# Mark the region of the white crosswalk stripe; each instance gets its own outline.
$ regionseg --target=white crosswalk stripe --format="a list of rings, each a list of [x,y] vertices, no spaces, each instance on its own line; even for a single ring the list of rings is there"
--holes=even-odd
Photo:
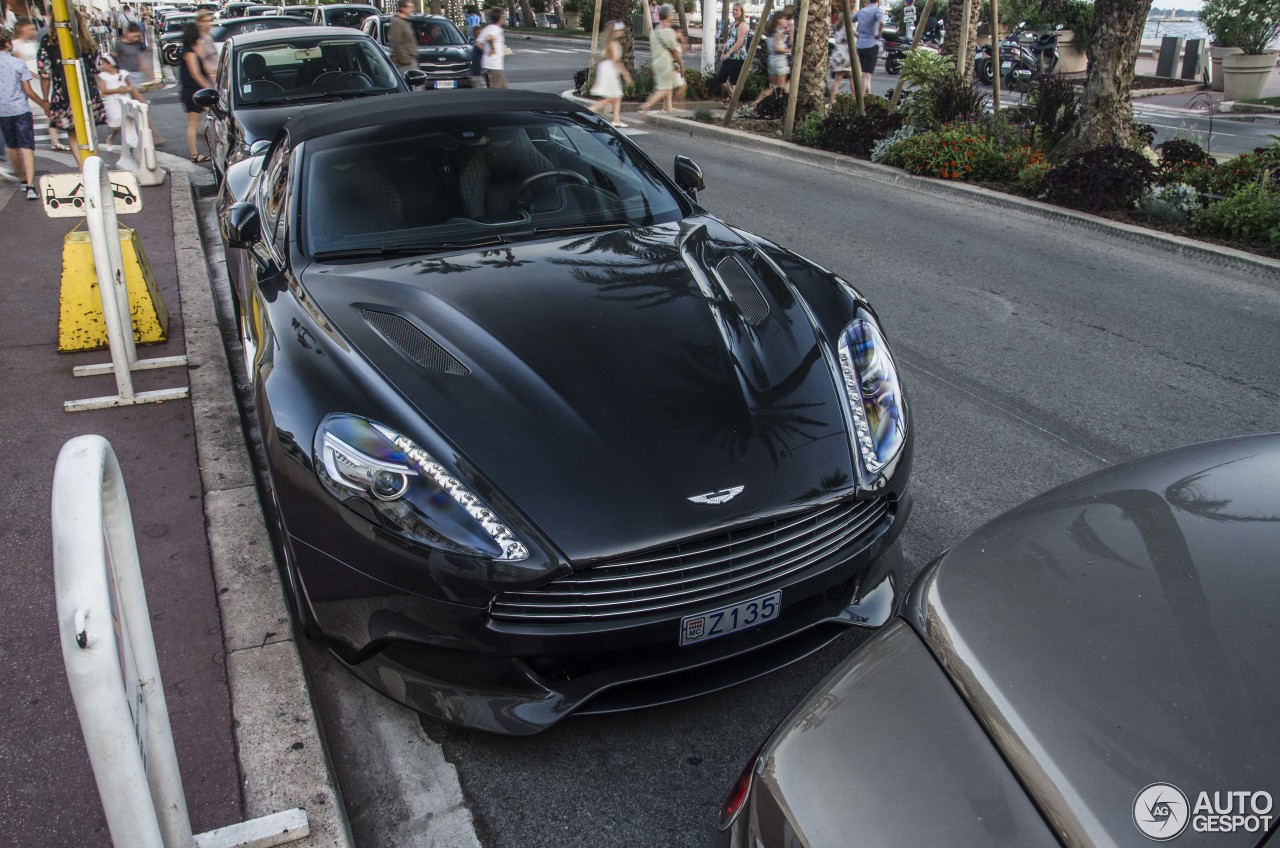
[[[522,49],[513,50],[514,53],[521,54],[544,54],[548,51],[542,50],[531,49],[525,48],[520,48]]]

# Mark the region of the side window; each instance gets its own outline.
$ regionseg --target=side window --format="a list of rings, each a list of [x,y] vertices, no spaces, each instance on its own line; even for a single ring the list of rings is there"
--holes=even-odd
[[[215,82],[215,86],[224,105],[229,106],[231,102],[229,84],[229,70],[230,62],[220,61]]]

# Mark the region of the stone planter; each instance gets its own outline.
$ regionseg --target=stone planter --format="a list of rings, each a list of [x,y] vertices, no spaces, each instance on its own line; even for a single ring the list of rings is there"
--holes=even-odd
[[[1224,99],[1231,101],[1246,100],[1260,97],[1267,81],[1276,68],[1276,55],[1272,53],[1265,53],[1261,55],[1249,55],[1241,53],[1228,55],[1223,58]]]
[[[1057,42],[1059,53],[1059,61],[1055,72],[1062,74],[1075,74],[1084,72],[1087,68],[1087,55],[1076,47],[1074,37],[1074,32],[1070,30],[1060,30],[1058,34]]]
[[[563,15],[564,28],[569,29],[578,29],[580,22],[580,14],[577,12],[570,12],[566,11]]]
[[[1236,47],[1226,47],[1210,46],[1211,62],[1210,89],[1216,91],[1224,91],[1222,62],[1225,56],[1243,54],[1243,49]]]

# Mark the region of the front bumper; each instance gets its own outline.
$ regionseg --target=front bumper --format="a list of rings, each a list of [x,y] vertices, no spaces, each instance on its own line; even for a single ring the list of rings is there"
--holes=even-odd
[[[707,605],[708,610],[782,590],[781,616],[769,624],[685,648],[678,647],[680,619],[699,610],[686,609],[625,619],[576,623],[517,624],[493,620],[487,609],[409,594],[351,568],[318,548],[291,537],[291,554],[303,586],[326,586],[325,600],[308,591],[310,606],[335,655],[365,682],[410,708],[444,721],[506,735],[529,735],[545,730],[571,713],[604,713],[653,706],[702,695],[747,681],[809,656],[852,626],[877,627],[889,619],[907,588],[898,538],[910,514],[912,499],[903,491],[888,517],[871,533],[805,569],[774,582]]]

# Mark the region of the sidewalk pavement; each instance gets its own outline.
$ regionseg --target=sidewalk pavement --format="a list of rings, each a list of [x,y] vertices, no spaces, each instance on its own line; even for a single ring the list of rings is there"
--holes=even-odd
[[[1156,95],[1135,98],[1134,105],[1142,107],[1157,107],[1163,111],[1182,112],[1204,117],[1210,112],[1220,112],[1224,97],[1223,92],[1202,88],[1195,91],[1180,93]],[[1150,56],[1139,56],[1136,65],[1136,75],[1155,75],[1157,60]],[[1262,97],[1280,96],[1280,73],[1273,72],[1264,87]],[[1196,81],[1188,81],[1188,85],[1194,85]]]
[[[0,847],[51,845],[109,846],[110,839],[63,667],[54,599],[50,513],[51,485],[57,453],[71,437],[92,432],[107,437],[118,457],[128,491],[160,665],[192,825],[196,834],[290,807],[304,806],[313,832],[299,847],[350,845],[341,803],[329,772],[281,596],[269,539],[263,527],[218,330],[187,175],[179,170],[162,186],[142,189],[143,211],[119,217],[122,225],[136,228],[170,316],[168,342],[139,347],[139,358],[188,354],[190,367],[134,372],[136,391],[192,385],[192,399],[71,414],[63,412],[63,401],[115,394],[112,376],[72,378],[72,366],[109,361],[109,352],[56,353],[63,237],[84,219],[50,219],[12,183],[0,183],[0,399],[0,446],[6,454],[10,484],[0,491],[6,596],[0,604],[0,654],[5,683],[0,705]],[[37,169],[56,173],[76,170],[70,155],[43,152],[37,156]]]

